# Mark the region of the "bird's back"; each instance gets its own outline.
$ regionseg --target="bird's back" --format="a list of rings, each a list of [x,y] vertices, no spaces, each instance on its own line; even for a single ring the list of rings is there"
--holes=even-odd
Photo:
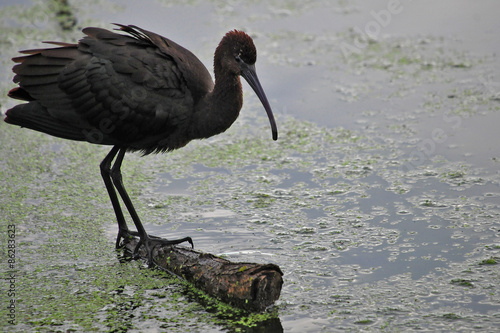
[[[8,111],[6,121],[63,138],[126,147],[132,150],[141,150],[146,153],[176,149],[186,144],[190,139],[185,133],[197,104],[214,86],[208,71],[192,53],[175,43],[154,33],[132,26],[119,26],[127,35],[119,34],[99,28],[84,28],[86,36],[76,44],[57,43],[55,48],[23,51],[28,55],[12,59],[19,63],[13,69],[16,74],[14,80],[20,86],[10,91],[9,96],[29,102],[17,106]]]

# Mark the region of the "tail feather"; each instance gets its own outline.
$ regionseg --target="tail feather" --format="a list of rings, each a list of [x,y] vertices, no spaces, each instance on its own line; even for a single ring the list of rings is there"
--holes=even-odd
[[[3,120],[7,123],[24,127],[58,137],[71,140],[82,141],[86,140],[85,133],[85,129],[72,126],[67,123],[54,118],[47,112],[46,108],[36,101],[31,101],[33,102],[18,105],[10,109],[6,113],[6,118]]]

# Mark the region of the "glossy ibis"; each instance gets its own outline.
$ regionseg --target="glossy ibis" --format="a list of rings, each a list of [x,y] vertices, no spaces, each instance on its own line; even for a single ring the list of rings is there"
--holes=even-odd
[[[245,32],[235,30],[228,32],[222,39],[215,52],[214,61],[215,85],[208,71],[196,56],[186,49],[167,38],[135,26],[117,24],[119,33],[93,27],[82,29],[85,36],[76,44],[49,42],[56,47],[21,51],[24,55],[13,59],[17,64],[12,68],[15,74],[14,81],[19,85],[8,93],[10,97],[28,102],[14,107],[7,111],[5,122],[66,139],[114,146],[100,165],[101,173],[115,212],[119,228],[115,246],[119,248],[122,239],[138,236],[140,240],[134,251],[134,257],[141,245],[145,245],[150,265],[154,246],[161,244],[178,244],[186,241],[193,245],[190,237],[172,240],[149,236],[143,226],[123,185],[120,168],[126,151],[139,151],[146,155],[151,153],[166,152],[183,147],[191,140],[207,138],[226,131],[238,116],[243,103],[242,88],[239,76],[244,77],[262,102],[270,121],[273,139],[277,139],[277,129],[272,111],[255,71],[256,51],[253,41]],[[138,231],[131,231],[127,226],[115,188],[122,199]]]

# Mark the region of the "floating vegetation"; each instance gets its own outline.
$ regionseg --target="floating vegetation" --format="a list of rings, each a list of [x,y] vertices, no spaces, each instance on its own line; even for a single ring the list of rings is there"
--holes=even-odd
[[[146,14],[149,6],[166,18],[190,10],[204,18],[210,5],[215,8],[209,22],[201,21],[202,28],[223,31],[226,27],[251,29],[260,50],[259,61],[267,61],[271,83],[264,84],[275,107],[280,134],[278,142],[272,142],[255,97],[246,98],[244,109],[233,127],[218,137],[188,144],[183,150],[144,159],[133,153],[125,159],[123,174],[138,210],[152,234],[165,237],[192,236],[198,250],[224,254],[234,261],[276,262],[285,272],[281,298],[274,308],[261,314],[243,313],[210,299],[162,272],[150,271],[137,262],[120,263],[121,257],[113,252],[116,222],[103,185],[96,172],[108,149],[79,143],[71,143],[0,123],[0,228],[15,223],[20,255],[18,261],[17,325],[12,327],[0,322],[0,331],[211,331],[216,332],[281,331],[294,332],[339,330],[352,331],[495,331],[500,325],[499,312],[500,204],[499,157],[496,147],[499,118],[497,58],[477,47],[466,52],[468,36],[444,37],[440,34],[411,36],[390,27],[376,39],[364,39],[348,25],[364,14],[362,4],[346,1],[264,2],[236,2],[229,4],[161,0],[140,5]],[[78,28],[90,25],[110,27],[108,23],[93,20],[92,5],[113,13],[120,9],[109,1],[71,2],[66,10],[68,30],[62,29],[46,2],[35,0],[32,6],[1,7],[3,66],[1,106],[13,103],[4,98],[12,80],[11,59],[20,48],[40,47],[40,40],[76,41]],[[338,45],[359,41],[364,49],[346,59]],[[297,31],[297,23],[313,18],[317,21],[304,31]],[[213,43],[207,39],[207,58],[212,55]],[[7,233],[0,232],[1,243],[6,245]],[[6,318],[6,307],[1,307],[0,318]],[[332,26],[321,26],[320,22],[334,22]],[[334,15],[342,15],[341,20],[330,20]]]

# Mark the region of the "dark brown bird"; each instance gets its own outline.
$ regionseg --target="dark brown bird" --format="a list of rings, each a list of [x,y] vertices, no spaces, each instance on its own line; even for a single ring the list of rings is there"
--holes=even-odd
[[[232,30],[225,35],[216,49],[214,57],[215,85],[208,71],[197,57],[185,48],[166,38],[135,26],[117,25],[124,34],[93,27],[83,29],[85,36],[76,44],[48,42],[58,47],[20,51],[26,55],[14,58],[14,82],[20,85],[9,92],[10,97],[28,102],[14,107],[6,112],[5,122],[45,133],[60,138],[114,146],[99,166],[117,218],[119,229],[116,244],[117,249],[122,239],[126,240],[133,236],[139,236],[140,241],[135,249],[134,255],[141,245],[145,245],[151,265],[153,248],[160,244],[177,244],[187,241],[193,246],[191,238],[169,240],[147,235],[143,226],[123,185],[120,168],[126,151],[140,151],[145,155],[152,153],[166,152],[183,147],[191,140],[207,138],[226,131],[237,118],[243,103],[242,88],[239,76],[244,77],[261,100],[271,123],[273,139],[277,140],[277,129],[272,111],[255,71],[256,49],[252,39],[242,31]],[[137,232],[128,229],[115,188],[121,197],[135,225]]]

